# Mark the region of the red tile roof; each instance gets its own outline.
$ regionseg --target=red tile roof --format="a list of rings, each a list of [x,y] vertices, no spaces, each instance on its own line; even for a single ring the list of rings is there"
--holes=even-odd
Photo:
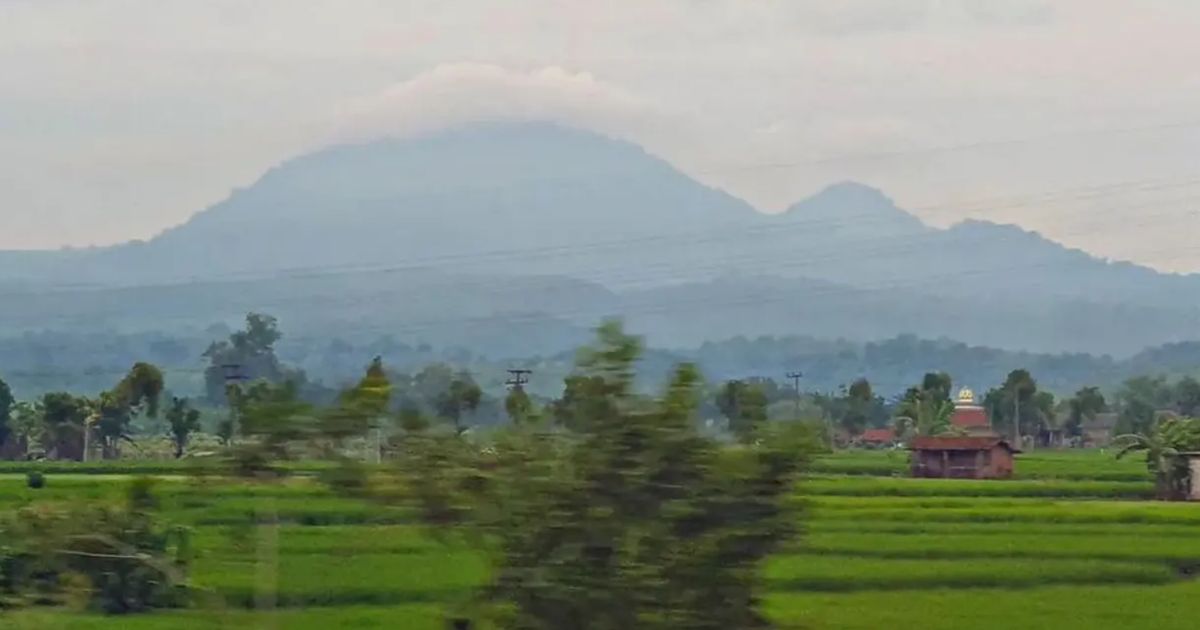
[[[952,425],[964,428],[989,427],[990,423],[986,412],[982,407],[972,406],[963,406],[955,409],[951,418]]]
[[[865,442],[891,442],[896,440],[895,432],[889,428],[883,428],[879,429],[866,429],[859,438]]]
[[[1002,445],[1010,450],[1015,451],[1004,438],[992,436],[923,436],[914,438],[910,446],[910,450],[988,450],[998,445]]]

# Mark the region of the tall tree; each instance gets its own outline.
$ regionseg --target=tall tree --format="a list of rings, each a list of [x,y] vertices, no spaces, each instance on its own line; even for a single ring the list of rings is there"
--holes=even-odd
[[[1175,392],[1175,409],[1181,415],[1191,417],[1195,417],[1200,416],[1200,381],[1191,376],[1183,376],[1176,384],[1174,388]]]
[[[659,397],[641,397],[633,391],[634,365],[641,344],[612,323],[600,328],[597,346],[581,354],[575,375],[592,386],[575,389],[571,433],[526,425],[511,428],[486,453],[455,437],[432,437],[401,460],[418,514],[437,531],[464,526],[497,552],[491,582],[481,594],[483,609],[497,627],[542,630],[573,628],[669,630],[677,627],[703,630],[767,628],[770,624],[761,612],[762,560],[799,534],[799,503],[787,500],[808,453],[800,436],[783,434],[737,449],[724,448],[698,433],[696,417],[703,382],[694,366],[680,365]]]
[[[729,429],[741,442],[750,442],[767,420],[767,397],[760,385],[738,380],[732,380],[726,382],[719,390],[716,397],[716,405],[727,420]]]
[[[7,383],[2,379],[0,379],[0,456],[7,454],[14,449],[9,445],[14,436],[11,425],[12,416],[12,412],[16,402],[11,389]]]
[[[185,398],[173,398],[172,402],[165,414],[174,450],[174,455],[176,459],[182,458],[191,435],[200,430],[200,412],[190,406],[189,400]]]
[[[436,400],[436,409],[439,416],[451,422],[456,434],[460,435],[466,431],[466,427],[463,422],[464,416],[473,412],[478,408],[482,399],[482,391],[468,373],[461,372],[452,379],[446,389]]]
[[[1118,432],[1130,434],[1152,434],[1159,411],[1173,408],[1175,404],[1175,392],[1165,377],[1157,376],[1140,376],[1126,380],[1117,392],[1118,412]]]
[[[1001,386],[988,391],[984,399],[984,406],[987,408],[994,428],[1003,433],[1011,435],[1015,441],[1019,435],[1027,434],[1035,435],[1041,423],[1041,413],[1036,407],[1034,399],[1038,392],[1038,385],[1028,370],[1016,369],[1010,372]]]
[[[89,431],[94,429],[100,441],[105,458],[118,457],[120,441],[130,441],[129,428],[133,417],[142,414],[152,418],[157,416],[160,397],[164,388],[164,379],[161,371],[153,365],[139,362],[135,364],[125,376],[112,390],[102,393],[97,400],[91,402],[91,413],[89,419]]]
[[[908,437],[938,435],[949,430],[951,426],[950,421],[954,407],[950,397],[952,388],[952,379],[946,372],[930,372],[925,374],[920,385],[911,387],[905,393],[895,408],[895,424],[897,434]]]
[[[382,429],[383,420],[389,411],[393,389],[381,357],[376,357],[367,367],[364,375],[355,386],[341,393],[337,404],[322,415],[319,429],[324,438],[330,441],[335,449],[341,446],[347,439],[365,435],[372,429]]]
[[[1107,401],[1098,387],[1089,386],[1080,389],[1067,402],[1068,418],[1065,427],[1068,437],[1077,438],[1082,437],[1082,427],[1086,424],[1094,421],[1100,413],[1107,411]]]
[[[291,380],[276,356],[274,346],[282,337],[275,317],[257,313],[251,313],[246,316],[244,329],[231,334],[227,340],[212,343],[203,355],[210,362],[204,374],[208,400],[214,404],[225,404],[228,400],[226,389],[233,382],[246,382],[260,380],[276,383]]]
[[[84,433],[87,422],[92,413],[92,402],[65,392],[51,392],[42,396],[39,405],[41,412],[43,449],[51,458],[82,460],[84,445]]]
[[[505,400],[505,410],[512,423],[519,424],[526,423],[534,419],[535,415],[534,405],[532,401],[521,384],[514,384],[508,393]]]

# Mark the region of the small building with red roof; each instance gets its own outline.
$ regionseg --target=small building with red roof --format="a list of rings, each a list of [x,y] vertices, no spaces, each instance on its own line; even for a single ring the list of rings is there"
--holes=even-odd
[[[916,437],[909,446],[912,452],[911,473],[915,477],[990,479],[1012,477],[1015,453],[1020,451],[992,429],[986,409],[976,403],[974,392],[964,387],[957,396],[955,407],[950,419],[951,432],[943,435]]]
[[[878,448],[892,445],[896,442],[897,438],[894,430],[890,428],[874,428],[867,429],[856,439],[862,446]]]
[[[1015,453],[1020,452],[999,436],[965,436],[944,435],[940,436],[922,436],[915,438],[909,446],[912,452],[911,471],[914,477],[984,479],[1009,478],[1013,473]]]

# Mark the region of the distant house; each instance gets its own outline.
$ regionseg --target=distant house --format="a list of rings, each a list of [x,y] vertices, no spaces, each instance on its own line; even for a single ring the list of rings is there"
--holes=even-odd
[[[877,429],[867,429],[857,438],[860,445],[870,448],[880,448],[890,446],[896,443],[897,437],[894,430],[890,428],[881,428]]]
[[[1118,419],[1118,414],[1106,412],[1098,414],[1093,418],[1085,422],[1081,428],[1083,447],[1107,447],[1111,441]]]
[[[924,436],[915,438],[910,446],[912,476],[917,477],[983,479],[1010,478],[1013,473],[1014,454],[1020,452],[1000,436]]]

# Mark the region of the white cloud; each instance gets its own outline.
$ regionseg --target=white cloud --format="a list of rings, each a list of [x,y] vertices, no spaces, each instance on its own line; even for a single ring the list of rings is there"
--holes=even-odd
[[[374,96],[353,100],[340,109],[331,141],[353,141],[385,136],[410,136],[473,122],[502,120],[551,121],[586,128],[616,136],[640,140],[639,133],[670,121],[661,108],[614,85],[604,82],[585,72],[571,72],[554,65],[522,73],[483,62],[444,64],[391,87]]]

